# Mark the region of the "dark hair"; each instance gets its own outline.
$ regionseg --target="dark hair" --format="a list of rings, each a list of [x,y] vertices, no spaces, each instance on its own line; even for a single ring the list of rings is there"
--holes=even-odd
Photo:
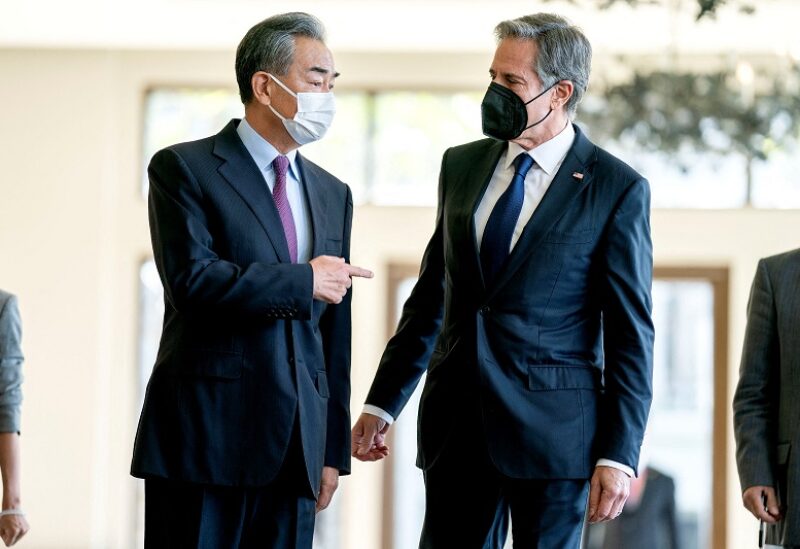
[[[259,71],[263,71],[282,76],[288,72],[294,58],[296,36],[303,36],[324,42],[325,38],[325,30],[321,21],[314,16],[303,12],[291,12],[270,17],[253,26],[246,34],[237,48],[235,65],[236,75],[241,101],[246,105],[253,97],[251,81],[254,74]]]

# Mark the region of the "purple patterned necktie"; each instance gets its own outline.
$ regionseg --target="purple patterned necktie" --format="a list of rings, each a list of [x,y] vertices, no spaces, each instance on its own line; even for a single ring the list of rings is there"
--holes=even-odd
[[[278,211],[283,227],[289,251],[290,258],[292,263],[297,263],[297,237],[295,225],[290,204],[289,203],[286,188],[286,177],[289,161],[286,156],[280,155],[274,159],[272,164],[275,175],[275,184],[272,192],[275,205]]]

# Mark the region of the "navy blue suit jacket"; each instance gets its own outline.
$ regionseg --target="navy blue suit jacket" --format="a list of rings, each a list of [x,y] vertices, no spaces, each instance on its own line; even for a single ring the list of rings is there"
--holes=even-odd
[[[214,485],[253,486],[267,485],[281,468],[296,418],[299,422],[305,464],[295,464],[305,469],[312,489],[317,491],[323,465],[335,467],[346,474],[350,466],[350,293],[335,307],[312,299],[313,276],[310,264],[291,264],[279,215],[262,174],[236,133],[237,121],[232,121],[217,136],[169,147],[156,153],[149,167],[149,215],[154,256],[165,292],[165,321],[157,359],[147,390],[135,443],[131,474],[140,477],[159,477]],[[352,200],[348,186],[298,154],[302,183],[311,213],[314,257],[325,254],[349,258]]]
[[[426,368],[428,373],[420,404],[418,466],[430,467],[448,440],[448,433],[467,407],[478,405],[483,422],[474,431],[485,435],[492,460],[501,473],[514,478],[588,478],[600,456],[635,468],[651,400],[653,327],[651,317],[652,246],[649,232],[649,184],[634,170],[590,142],[576,126],[576,138],[556,176],[495,281],[489,287],[483,283],[473,216],[507,143],[486,139],[449,149],[442,158],[437,226],[424,254],[419,280],[405,306],[398,329],[386,349],[366,402],[398,416]]]

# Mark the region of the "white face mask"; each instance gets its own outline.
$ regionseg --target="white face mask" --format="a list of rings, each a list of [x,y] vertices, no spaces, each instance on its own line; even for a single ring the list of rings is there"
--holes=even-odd
[[[291,90],[283,83],[271,74],[267,73],[270,77],[286,91],[297,99],[297,111],[293,119],[288,119],[276,111],[271,104],[268,106],[276,116],[282,120],[284,126],[289,134],[300,146],[321,139],[329,129],[336,111],[335,99],[332,92],[321,93],[317,92],[304,92],[296,93]]]

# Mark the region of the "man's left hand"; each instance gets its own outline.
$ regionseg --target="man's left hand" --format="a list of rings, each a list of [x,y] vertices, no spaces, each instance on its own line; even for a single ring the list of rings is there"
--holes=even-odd
[[[337,468],[325,466],[322,471],[319,496],[317,500],[316,508],[316,512],[320,512],[328,507],[338,486],[339,478],[339,471]]]
[[[629,494],[630,484],[630,479],[627,474],[620,470],[605,466],[597,466],[591,479],[589,501],[589,514],[588,519],[590,523],[606,522],[615,518],[621,513]]]

